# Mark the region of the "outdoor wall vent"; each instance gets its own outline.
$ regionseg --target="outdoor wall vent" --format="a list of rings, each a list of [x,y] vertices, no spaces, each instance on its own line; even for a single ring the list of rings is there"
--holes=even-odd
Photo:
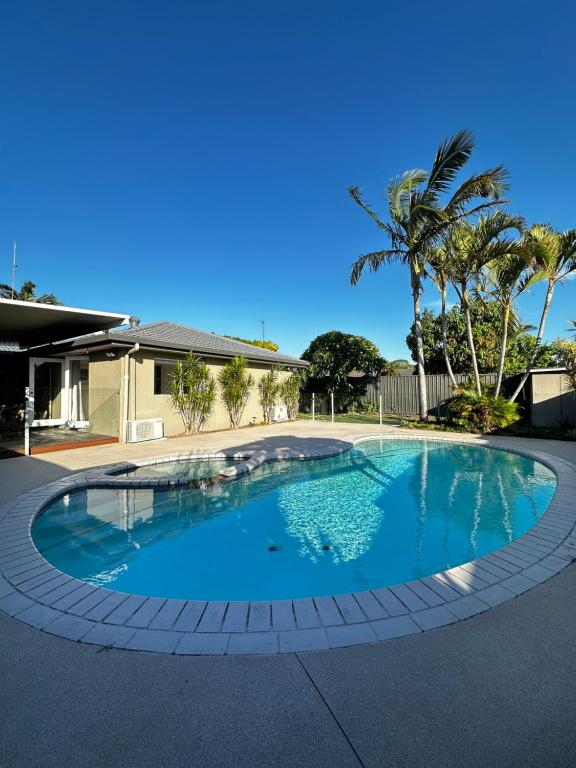
[[[156,418],[152,419],[127,421],[127,427],[126,442],[133,443],[163,438],[163,423],[162,418]]]

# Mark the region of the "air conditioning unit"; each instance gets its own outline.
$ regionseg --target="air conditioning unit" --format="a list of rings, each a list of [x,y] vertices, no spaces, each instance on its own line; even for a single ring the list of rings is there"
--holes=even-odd
[[[272,418],[272,422],[279,422],[288,420],[288,414],[286,405],[277,405],[273,407]]]
[[[132,443],[163,438],[163,423],[162,418],[152,418],[154,419],[133,420],[127,422],[127,431],[126,438],[127,442]]]

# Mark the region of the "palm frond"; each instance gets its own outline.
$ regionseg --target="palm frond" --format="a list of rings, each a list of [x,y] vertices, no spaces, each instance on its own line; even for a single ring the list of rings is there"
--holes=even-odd
[[[349,279],[352,286],[357,284],[366,266],[368,266],[371,272],[377,271],[382,264],[397,261],[402,261],[406,255],[404,251],[397,249],[388,249],[379,251],[371,252],[360,257],[356,261],[352,266]]]
[[[445,207],[446,212],[450,216],[464,213],[469,214],[467,207],[474,199],[488,198],[494,201],[499,201],[508,187],[509,172],[501,165],[474,175],[463,182],[455,191]]]
[[[362,198],[362,192],[360,188],[356,186],[351,186],[347,190],[351,198],[372,218],[380,229],[386,230],[390,227],[385,222],[384,223],[376,213]]]
[[[475,142],[472,132],[468,130],[461,130],[451,137],[443,141],[438,148],[428,180],[427,189],[435,194],[440,194],[446,192],[460,170],[470,159]]]
[[[413,169],[405,172],[401,175],[393,178],[388,184],[387,191],[391,216],[394,220],[404,221],[408,219],[410,215],[411,203],[411,198],[413,194],[428,178],[428,172],[421,169]]]

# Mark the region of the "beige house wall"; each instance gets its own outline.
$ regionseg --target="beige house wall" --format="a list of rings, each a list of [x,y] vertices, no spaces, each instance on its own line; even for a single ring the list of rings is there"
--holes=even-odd
[[[170,437],[182,434],[184,429],[180,414],[171,407],[169,394],[154,394],[154,362],[178,361],[182,357],[175,354],[139,351],[128,356],[124,355],[111,362],[101,355],[97,360],[90,359],[90,418],[94,432],[119,435],[124,413],[124,373],[129,365],[129,378],[128,419],[135,420],[162,417],[165,436]],[[213,413],[202,430],[209,431],[229,428],[229,416],[221,398],[218,375],[228,360],[206,358],[206,362],[215,381],[217,394]],[[249,371],[254,379],[254,385],[242,417],[241,425],[247,425],[254,417],[259,424],[264,420],[258,393],[258,382],[271,366],[265,364],[249,363]],[[92,399],[92,381],[97,381],[97,386],[102,395]],[[279,375],[280,380],[287,378],[291,373],[282,371]],[[103,429],[111,429],[115,425],[116,432],[103,431]]]
[[[571,391],[568,379],[564,373],[544,372],[542,373],[533,373],[531,377],[532,401],[531,406],[531,421],[534,426],[552,428],[576,424],[576,393]]]

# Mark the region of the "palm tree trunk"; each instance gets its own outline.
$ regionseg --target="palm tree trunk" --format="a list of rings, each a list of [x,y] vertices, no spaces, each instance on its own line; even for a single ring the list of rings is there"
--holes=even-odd
[[[520,392],[524,386],[529,376],[539,351],[546,321],[550,306],[555,286],[555,280],[549,280],[544,304],[534,347],[526,370],[523,375],[519,384],[510,399],[510,402],[514,402],[517,398]]]
[[[502,327],[502,335],[498,370],[497,381],[495,391],[495,397],[499,396],[501,388],[507,347],[508,330],[510,314],[510,305],[506,303],[503,310]]]
[[[416,345],[416,358],[418,381],[419,407],[419,419],[424,422],[428,421],[427,396],[427,392],[425,372],[424,351],[421,319],[420,298],[420,277],[411,265],[410,269],[411,283],[413,302],[414,320]]]
[[[479,396],[482,394],[481,385],[476,352],[474,342],[472,324],[469,301],[468,297],[466,284],[464,282],[461,287],[462,291],[462,300],[466,323],[467,336],[472,362],[474,378],[476,389]]]
[[[452,384],[455,388],[457,384],[454,376],[448,351],[446,331],[446,286],[442,284],[441,291],[441,300],[442,304],[441,309],[441,331],[443,351],[448,375],[449,375]]]

